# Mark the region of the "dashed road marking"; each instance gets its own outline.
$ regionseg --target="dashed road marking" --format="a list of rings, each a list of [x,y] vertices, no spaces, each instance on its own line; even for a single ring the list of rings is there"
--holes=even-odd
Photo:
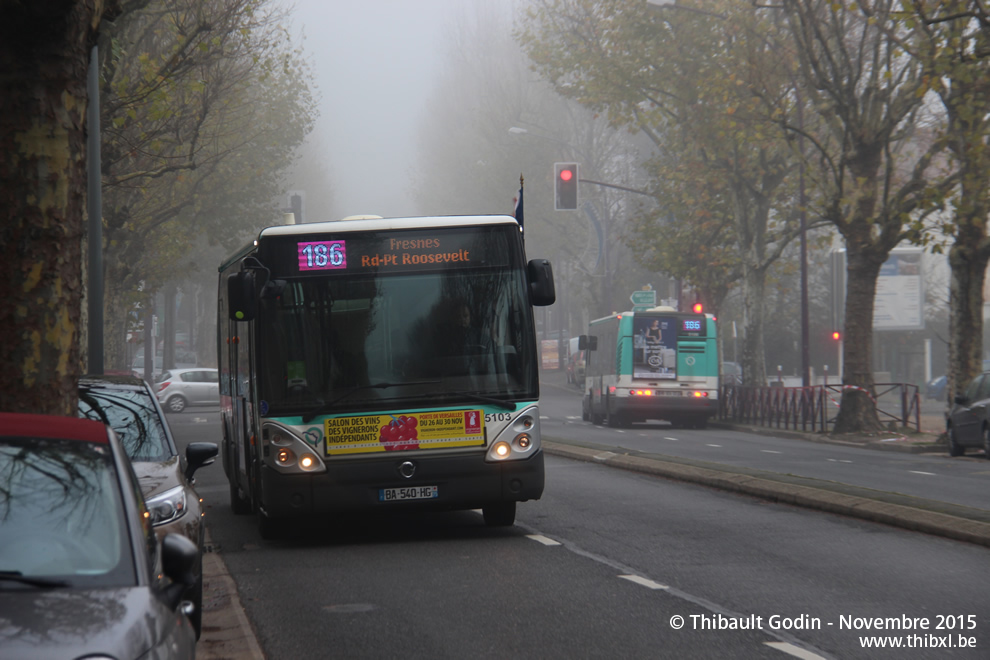
[[[777,454],[781,454],[784,452],[773,450],[761,450],[762,453]]]
[[[651,580],[635,575],[619,575],[618,577],[654,590],[665,590],[669,589],[669,586],[661,584]]]
[[[718,448],[721,448],[722,446],[723,445],[715,444],[707,444],[706,446]]]
[[[543,535],[537,534],[527,534],[526,537],[533,540],[538,542],[546,546],[560,546],[560,543],[550,538]]]
[[[804,660],[824,660],[823,656],[814,653],[790,643],[784,642],[765,642],[765,645],[788,654],[794,657]]]
[[[845,459],[838,459],[828,458],[827,461],[832,462],[851,464],[853,461]]]
[[[927,472],[923,471],[917,471],[911,470],[913,471],[909,471],[910,473],[928,476],[937,476],[936,473]]]
[[[664,437],[665,440],[674,441],[674,442],[678,442],[679,440],[678,438],[670,437]]]

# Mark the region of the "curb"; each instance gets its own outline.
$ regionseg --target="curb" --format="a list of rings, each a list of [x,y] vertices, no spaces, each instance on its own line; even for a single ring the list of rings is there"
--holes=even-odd
[[[236,585],[225,564],[213,545],[207,527],[203,560],[203,611],[201,636],[196,646],[196,657],[202,660],[265,660],[264,656],[238,595]]]
[[[801,481],[815,484],[814,480],[793,478],[775,479],[772,474],[755,471],[727,471],[661,457],[618,453],[610,448],[591,448],[543,438],[543,449],[549,454],[694,483],[784,503],[848,516],[990,547],[990,511],[986,511],[829,482],[822,482],[813,486],[794,482]]]
[[[947,445],[938,443],[935,435],[924,432],[915,435],[926,439],[920,440],[907,440],[905,436],[883,440],[845,440],[822,433],[806,432],[769,427],[740,424],[714,419],[709,421],[709,427],[764,435],[827,444],[870,449],[882,451],[895,451],[905,453],[947,453]],[[896,435],[895,431],[890,435]]]

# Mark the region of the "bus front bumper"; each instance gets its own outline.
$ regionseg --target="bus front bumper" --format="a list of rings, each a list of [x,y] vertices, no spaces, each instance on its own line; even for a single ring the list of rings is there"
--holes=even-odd
[[[534,500],[541,497],[544,487],[544,457],[541,450],[525,460],[486,463],[482,454],[434,456],[420,454],[413,456],[391,455],[386,458],[357,459],[335,462],[327,460],[327,472],[314,474],[283,474],[267,466],[262,468],[265,514],[272,518],[300,517],[314,515],[411,508],[442,510],[474,509],[502,502]],[[429,499],[384,500],[383,489],[407,489],[436,486],[437,497]],[[406,462],[413,465],[413,476],[406,477],[410,470]]]

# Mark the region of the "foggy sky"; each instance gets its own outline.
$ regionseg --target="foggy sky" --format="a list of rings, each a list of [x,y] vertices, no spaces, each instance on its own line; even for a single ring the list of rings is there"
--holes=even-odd
[[[409,193],[410,170],[415,166],[416,130],[445,54],[441,39],[446,24],[480,0],[295,0],[293,14],[294,34],[305,34],[304,50],[313,65],[315,79],[321,99],[316,131],[326,150],[334,188],[336,217],[357,214],[396,216],[418,214]]]

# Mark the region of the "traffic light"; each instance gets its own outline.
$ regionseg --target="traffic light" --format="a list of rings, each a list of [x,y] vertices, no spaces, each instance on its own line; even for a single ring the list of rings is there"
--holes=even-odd
[[[841,339],[841,333],[838,331],[834,331],[833,330],[832,335],[833,340],[838,341]]]
[[[555,210],[577,210],[578,186],[578,163],[555,163]]]
[[[703,305],[701,302],[697,302],[693,305],[692,309],[694,313],[699,314],[703,313]]]

